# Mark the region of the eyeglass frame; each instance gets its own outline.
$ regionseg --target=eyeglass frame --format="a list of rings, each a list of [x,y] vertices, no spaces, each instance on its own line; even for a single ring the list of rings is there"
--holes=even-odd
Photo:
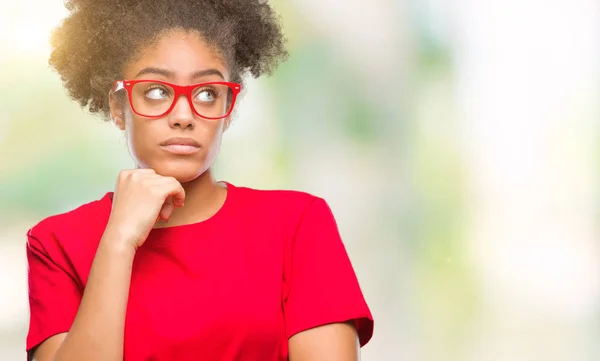
[[[159,80],[141,79],[136,80],[118,80],[113,82],[112,89],[113,94],[120,90],[125,89],[127,93],[130,106],[134,113],[140,116],[150,118],[159,118],[168,114],[172,111],[180,96],[184,95],[187,99],[190,107],[196,115],[204,119],[215,120],[226,118],[232,113],[237,97],[241,91],[242,85],[238,83],[230,82],[222,82],[218,81],[197,83],[185,86],[175,84]],[[171,87],[174,91],[173,101],[170,108],[160,115],[152,116],[145,115],[138,112],[133,105],[132,90],[135,85],[143,82],[149,82],[162,84]],[[231,105],[226,115],[219,117],[209,117],[202,115],[196,110],[192,100],[192,94],[193,90],[204,85],[226,85],[232,90],[231,101]]]

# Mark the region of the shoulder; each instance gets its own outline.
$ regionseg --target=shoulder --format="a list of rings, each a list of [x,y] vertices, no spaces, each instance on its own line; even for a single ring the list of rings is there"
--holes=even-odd
[[[252,226],[264,230],[269,229],[273,232],[281,231],[281,235],[289,242],[298,237],[298,234],[326,229],[337,230],[337,222],[328,204],[324,198],[307,192],[295,190],[263,190],[246,187],[233,187],[237,201],[238,214],[242,216],[246,223],[252,224]]]
[[[50,216],[40,221],[28,230],[27,234],[28,238],[28,244],[51,242],[51,240],[56,240],[81,239],[81,235],[92,233],[97,230],[103,231],[110,214],[112,193],[106,193],[102,198],[88,202],[73,209],[62,213]]]
[[[314,204],[326,203],[324,199],[316,195],[304,191],[287,189],[259,189],[241,186],[233,186],[241,203],[263,213],[269,213],[274,212],[280,214],[282,213],[289,216],[301,215]]]

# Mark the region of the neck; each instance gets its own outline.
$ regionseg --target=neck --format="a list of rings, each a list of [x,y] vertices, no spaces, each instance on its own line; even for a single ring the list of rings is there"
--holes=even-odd
[[[159,222],[154,228],[168,227],[195,223],[203,221],[213,216],[222,206],[227,196],[227,191],[225,187],[214,180],[211,170],[209,169],[192,181],[182,184],[185,191],[185,203],[184,207],[176,208],[172,214],[168,222]]]

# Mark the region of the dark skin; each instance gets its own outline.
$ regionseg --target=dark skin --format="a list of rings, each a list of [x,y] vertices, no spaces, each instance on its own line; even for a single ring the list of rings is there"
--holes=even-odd
[[[190,109],[188,101],[183,97],[179,98],[171,112],[164,117],[156,119],[142,117],[134,113],[127,102],[119,102],[115,96],[111,96],[111,115],[118,127],[125,132],[129,150],[136,163],[138,168],[152,168],[160,175],[173,177],[182,184],[185,190],[185,208],[173,208],[172,214],[162,212],[161,216],[171,226],[198,222],[211,217],[224,203],[226,196],[226,190],[214,181],[211,171],[211,167],[219,152],[223,134],[230,124],[230,118],[211,120],[199,117]],[[227,81],[229,73],[224,61],[218,52],[212,49],[194,33],[177,32],[164,36],[155,46],[144,50],[138,58],[126,66],[123,72],[124,80],[142,79],[161,80],[180,85],[184,85],[212,81]],[[191,155],[175,155],[165,151],[158,145],[170,137],[191,137],[201,145],[200,151]],[[220,73],[197,77],[191,75],[206,70],[215,70]],[[170,75],[152,71],[138,77],[139,72],[149,69],[162,70]]]
[[[212,120],[204,119],[194,114],[185,97],[179,98],[172,112],[161,118],[146,118],[133,113],[128,103],[111,94],[111,116],[117,126],[124,131],[131,154],[139,169],[121,172],[117,184],[111,217],[94,262],[82,302],[73,326],[69,332],[53,336],[41,344],[34,353],[34,361],[96,360],[121,361],[123,344],[122,334],[132,260],[136,249],[143,243],[150,228],[174,226],[204,221],[215,214],[225,201],[227,189],[215,181],[211,173],[211,167],[219,151],[222,136],[230,124],[230,119]],[[219,52],[207,45],[197,33],[175,30],[162,34],[155,45],[142,51],[138,57],[127,65],[123,71],[124,79],[146,79],[161,80],[180,85],[187,85],[207,81],[223,81],[229,79],[228,67]],[[356,331],[352,323],[335,323],[306,330],[289,338],[289,361],[356,361],[360,359],[360,350]],[[180,155],[167,152],[159,145],[169,137],[191,137],[200,144],[200,151],[189,155]],[[195,78],[189,75],[208,69],[217,70],[213,74]],[[145,69],[161,69],[143,75],[136,76]],[[164,222],[153,221],[158,213]],[[88,331],[93,324],[94,334]],[[150,192],[156,197],[147,197]]]

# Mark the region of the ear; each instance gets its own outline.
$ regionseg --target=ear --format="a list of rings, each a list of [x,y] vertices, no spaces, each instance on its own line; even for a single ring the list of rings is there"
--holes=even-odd
[[[109,93],[109,99],[110,115],[111,119],[120,130],[125,131],[125,122],[123,114],[124,114],[124,105],[122,100],[117,94],[116,96],[112,90]]]

